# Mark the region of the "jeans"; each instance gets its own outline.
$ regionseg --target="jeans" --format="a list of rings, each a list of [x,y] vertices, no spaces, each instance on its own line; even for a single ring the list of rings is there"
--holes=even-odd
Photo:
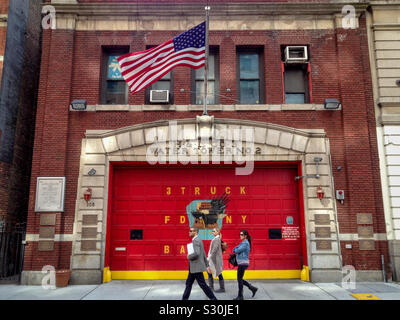
[[[247,286],[250,289],[252,287],[250,283],[249,283],[245,280],[243,278],[245,271],[248,267],[248,265],[238,265],[237,273],[238,289],[238,295],[239,297],[243,297],[243,285]]]

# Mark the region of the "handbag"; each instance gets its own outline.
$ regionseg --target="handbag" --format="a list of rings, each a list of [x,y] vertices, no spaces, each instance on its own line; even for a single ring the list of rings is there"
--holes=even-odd
[[[236,258],[236,254],[232,253],[234,254],[231,254],[228,260],[229,261],[229,265],[233,265],[231,266],[234,267],[238,266]]]
[[[228,248],[228,244],[226,242],[222,241],[221,240],[221,245],[222,253],[224,253]]]

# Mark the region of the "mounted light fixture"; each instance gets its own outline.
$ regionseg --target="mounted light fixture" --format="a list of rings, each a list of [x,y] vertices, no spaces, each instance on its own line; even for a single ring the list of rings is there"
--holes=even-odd
[[[324,159],[320,157],[314,157],[314,161],[316,165],[316,174],[314,175],[297,176],[296,175],[295,180],[298,180],[305,177],[306,178],[314,178],[319,179],[320,177],[318,169],[319,163]]]
[[[321,186],[318,186],[317,189],[317,196],[321,201],[324,197],[324,192]]]
[[[325,99],[324,102],[324,109],[331,110],[339,109],[341,106],[341,104],[339,100],[335,99]]]
[[[79,99],[77,100],[73,100],[71,103],[70,108],[73,110],[78,111],[82,111],[86,110],[87,106],[87,101],[83,99]]]

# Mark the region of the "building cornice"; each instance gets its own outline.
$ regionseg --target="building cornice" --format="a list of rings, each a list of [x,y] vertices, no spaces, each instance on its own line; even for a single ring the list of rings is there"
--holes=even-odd
[[[50,4],[55,7],[57,14],[75,14],[79,16],[140,16],[144,17],[149,16],[168,17],[183,16],[204,17],[204,3],[197,3],[175,4],[169,3],[150,4],[146,3],[61,3],[57,1]],[[261,3],[224,3],[212,4],[211,9],[212,15],[219,16],[231,17],[244,15],[248,16],[273,15],[329,15],[341,13],[344,6],[349,4],[355,7],[356,13],[364,12],[368,6],[368,2],[361,0],[351,1],[328,3],[279,3],[275,2]]]

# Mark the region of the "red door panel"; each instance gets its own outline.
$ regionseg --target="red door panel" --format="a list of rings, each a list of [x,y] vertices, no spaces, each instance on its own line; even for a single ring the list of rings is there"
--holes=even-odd
[[[122,167],[115,166],[113,173],[110,219],[110,270],[187,270],[186,245],[190,240],[188,235],[189,223],[186,207],[194,200],[209,200],[226,192],[229,193],[230,202],[225,212],[226,216],[222,221],[222,238],[229,243],[229,248],[224,258],[225,268],[228,268],[227,256],[240,241],[239,234],[241,229],[247,229],[252,237],[252,250],[250,256],[250,269],[261,270],[271,270],[300,269],[301,253],[301,239],[269,239],[269,229],[281,230],[285,226],[300,228],[299,204],[297,184],[294,178],[297,174],[297,168],[256,167],[250,176],[237,176],[233,167]],[[131,230],[142,230],[143,239],[131,240]],[[205,239],[203,243],[207,254],[210,241]]]

